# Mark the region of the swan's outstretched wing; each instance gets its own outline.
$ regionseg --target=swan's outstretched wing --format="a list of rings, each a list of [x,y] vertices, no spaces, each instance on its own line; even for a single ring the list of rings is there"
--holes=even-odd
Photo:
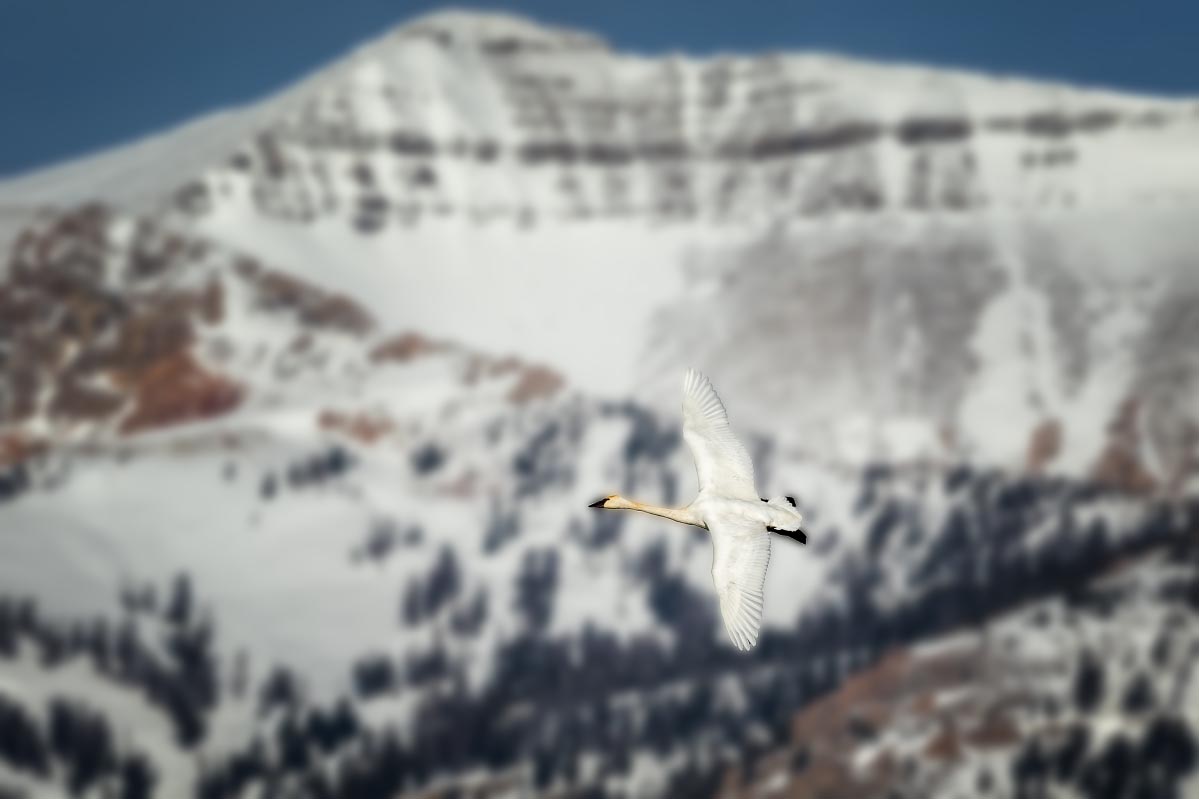
[[[708,520],[714,548],[712,575],[725,627],[735,646],[741,650],[749,650],[756,644],[762,617],[764,583],[770,555],[770,537],[761,524],[747,520],[723,520],[715,524]]]
[[[700,491],[710,491],[729,498],[758,501],[759,497],[754,485],[754,470],[751,458],[743,445],[732,433],[724,406],[707,378],[692,368],[685,375],[683,386],[683,436],[691,451],[696,465]]]

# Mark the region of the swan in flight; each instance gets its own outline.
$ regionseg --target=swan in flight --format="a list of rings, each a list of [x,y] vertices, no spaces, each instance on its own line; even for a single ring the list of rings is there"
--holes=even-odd
[[[761,499],[755,487],[753,463],[747,451],[731,430],[725,408],[708,379],[693,368],[686,373],[683,383],[683,436],[694,458],[700,488],[696,499],[684,508],[662,508],[630,500],[613,494],[590,505],[594,508],[638,510],[709,530],[713,544],[712,574],[724,624],[736,648],[749,651],[756,644],[762,617],[764,582],[770,555],[770,532],[777,533],[806,544],[806,534],[801,531],[802,517],[791,497]]]

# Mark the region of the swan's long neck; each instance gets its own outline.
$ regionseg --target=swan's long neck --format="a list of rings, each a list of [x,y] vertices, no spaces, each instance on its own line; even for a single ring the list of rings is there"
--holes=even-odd
[[[706,527],[702,519],[695,513],[687,508],[670,508],[655,506],[626,499],[622,497],[612,497],[604,507],[610,508],[635,510],[666,518],[680,523],[702,527]]]

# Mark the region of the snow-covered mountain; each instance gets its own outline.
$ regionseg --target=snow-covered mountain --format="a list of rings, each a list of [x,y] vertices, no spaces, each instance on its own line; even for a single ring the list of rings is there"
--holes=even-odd
[[[1199,205],[1199,105],[821,55],[655,59],[619,54],[594,37],[504,16],[448,12],[415,20],[265,101],[0,187],[0,547],[0,795],[329,796],[459,795],[667,796],[799,794],[1017,795],[1027,778],[1101,795],[1120,756],[1148,764],[1138,784],[1194,796],[1195,529],[1199,425],[1199,241],[1190,220]],[[695,488],[677,426],[678,379],[689,364],[709,371],[755,455],[762,495],[795,493],[811,523],[809,548],[778,541],[768,576],[763,644],[746,658],[726,645],[710,591],[710,548],[703,534],[585,508],[608,490],[675,503]],[[1122,657],[1119,700],[1083,701],[1061,718],[1044,711],[1097,657]],[[1061,756],[1061,723],[1092,737],[1058,779],[1035,763]],[[820,752],[805,743],[826,723],[845,726]],[[1146,700],[1132,672],[1153,666]]]
[[[697,362],[722,375],[726,393],[798,442],[839,459],[969,457],[1003,464],[1175,486],[1194,470],[1196,435],[1196,234],[1191,221],[1199,201],[1199,105],[1024,81],[812,55],[643,58],[616,53],[595,38],[502,16],[450,13],[421,18],[364,47],[278,96],[85,161],[0,185],[0,203],[14,220],[36,206],[98,200],[216,242],[347,294],[383,321],[544,361],[591,391],[673,394],[676,368]]]

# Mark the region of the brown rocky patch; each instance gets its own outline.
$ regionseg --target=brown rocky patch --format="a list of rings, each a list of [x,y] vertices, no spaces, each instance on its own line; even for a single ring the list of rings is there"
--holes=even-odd
[[[758,762],[778,764],[780,753],[787,753],[790,767],[783,789],[767,788],[766,780],[778,777],[778,769],[752,769],[753,779],[747,778],[743,769],[729,769],[721,796],[750,798],[766,795],[833,798],[886,795],[888,788],[903,781],[912,761],[884,745],[866,763],[854,763],[863,746],[874,746],[879,740],[874,731],[889,729],[899,718],[931,733],[917,759],[943,764],[960,758],[968,741],[960,734],[971,708],[941,708],[937,698],[978,680],[982,667],[981,649],[975,644],[926,654],[907,650],[894,650],[875,665],[846,680],[839,689],[806,707],[793,718],[791,746],[771,752]],[[977,725],[969,729],[985,745],[1009,733],[997,715],[993,726]]]
[[[1030,436],[1026,459],[1026,468],[1033,473],[1040,473],[1060,452],[1062,440],[1061,425],[1057,419],[1045,419],[1036,426]]]
[[[364,335],[374,327],[373,319],[361,306],[347,296],[325,291],[292,276],[262,268],[253,262],[243,261],[239,271],[256,290],[255,299],[260,310],[293,313],[298,321],[307,327],[330,329],[357,335]]]
[[[1001,711],[993,711],[982,719],[980,723],[969,732],[966,737],[967,742],[972,746],[980,748],[988,748],[1007,747],[1017,742],[1020,738],[1020,731],[1009,715]]]
[[[444,351],[447,347],[443,343],[434,341],[414,332],[407,332],[387,339],[376,346],[371,352],[371,359],[377,363],[390,361],[402,363],[410,361],[416,358]]]
[[[1108,441],[1092,470],[1092,477],[1100,483],[1132,493],[1148,493],[1155,489],[1156,481],[1144,466],[1140,456],[1140,438],[1137,428],[1139,404],[1135,398],[1129,398],[1122,403],[1108,429]]]
[[[243,388],[221,375],[210,372],[198,364],[188,352],[181,351],[156,363],[138,376],[134,384],[135,405],[132,412],[121,425],[122,432],[130,433],[146,429],[219,416],[236,408],[243,398]]]
[[[854,712],[860,712],[883,696],[892,695],[897,692],[909,668],[910,657],[904,650],[897,650],[888,655],[873,668],[848,679],[838,691],[814,703],[797,715],[792,725],[792,738],[798,742],[818,740],[822,732],[831,729],[848,730],[848,721]]]
[[[341,434],[365,444],[372,444],[393,431],[394,423],[388,418],[380,414],[374,414],[367,412],[344,412],[326,409],[319,414],[317,422],[321,429]]]
[[[22,462],[45,451],[46,447],[45,442],[19,433],[0,433],[0,468],[11,466]]]
[[[113,214],[101,206],[87,206],[77,210],[44,215],[16,238],[8,272],[0,283],[0,386],[0,425],[19,425],[41,411],[63,422],[118,423],[124,433],[231,411],[240,403],[245,389],[209,366],[202,365],[193,352],[202,329],[225,321],[228,280],[244,281],[255,304],[264,311],[289,314],[306,335],[317,328],[361,335],[373,327],[369,315],[350,299],[265,268],[253,260],[213,256],[212,246],[135,219],[128,236],[113,237]]]
[[[962,755],[962,749],[956,727],[950,720],[942,726],[939,732],[930,739],[924,750],[925,757],[945,761],[957,761]]]
[[[522,404],[539,399],[547,398],[557,393],[565,383],[559,374],[547,368],[538,366],[531,366],[524,369],[516,383],[509,392],[507,396],[510,401],[518,404]]]
[[[218,323],[224,316],[224,289],[216,274],[203,283],[186,281],[205,247],[142,222],[135,225],[131,240],[120,244],[109,237],[110,213],[100,206],[90,206],[44,219],[22,233],[12,253],[11,269],[0,289],[0,347],[7,355],[1,376],[11,389],[0,400],[0,423],[20,424],[40,409],[57,420],[96,423],[117,419],[133,404],[133,414],[124,426],[130,429],[212,414],[235,404],[233,384],[199,367],[189,356],[197,325]],[[184,403],[172,412],[163,406],[170,396]],[[169,387],[167,377],[181,380],[179,387]]]

